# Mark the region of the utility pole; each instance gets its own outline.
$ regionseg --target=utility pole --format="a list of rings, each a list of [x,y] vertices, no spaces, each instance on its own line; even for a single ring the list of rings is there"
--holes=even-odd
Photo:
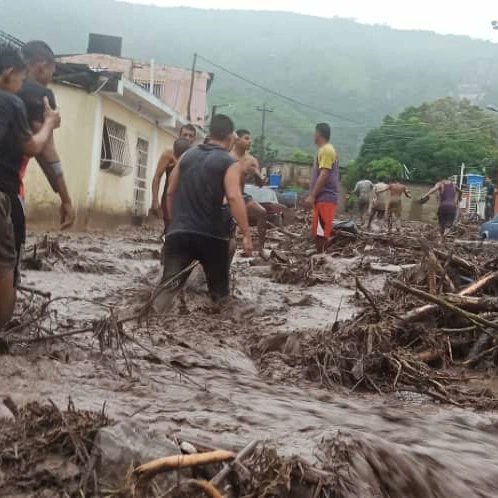
[[[220,108],[227,107],[231,107],[232,104],[227,103],[225,104],[217,104],[212,106],[211,109],[211,119],[217,114],[217,110]]]
[[[262,146],[261,157],[260,159],[263,166],[265,162],[265,137],[266,117],[266,113],[270,113],[274,112],[274,109],[270,108],[267,107],[265,102],[262,107],[260,106],[257,107],[256,110],[262,113],[262,121],[261,140]]]
[[[195,76],[196,67],[197,59],[197,53],[194,53],[193,57],[193,61],[191,75],[190,88],[188,101],[187,106],[187,117],[188,121],[191,121],[191,107],[193,95]]]

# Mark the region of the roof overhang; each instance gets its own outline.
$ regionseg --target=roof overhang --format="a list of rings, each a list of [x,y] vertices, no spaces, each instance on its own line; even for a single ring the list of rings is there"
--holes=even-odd
[[[161,128],[167,131],[175,131],[182,126],[182,120],[178,113],[146,90],[125,78],[121,78],[118,83],[116,91],[111,92],[105,91],[101,92],[104,96],[137,114]]]

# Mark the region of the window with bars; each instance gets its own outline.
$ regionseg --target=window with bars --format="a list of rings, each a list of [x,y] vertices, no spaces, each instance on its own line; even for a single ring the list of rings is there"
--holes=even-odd
[[[140,216],[146,214],[146,207],[147,175],[148,156],[149,146],[149,142],[142,138],[138,138],[136,149],[136,165],[135,172],[134,195],[134,207],[135,215]]]
[[[102,145],[101,150],[101,158],[100,169],[119,175],[126,175],[132,172],[131,160],[127,138],[126,127],[106,117],[104,120]]]

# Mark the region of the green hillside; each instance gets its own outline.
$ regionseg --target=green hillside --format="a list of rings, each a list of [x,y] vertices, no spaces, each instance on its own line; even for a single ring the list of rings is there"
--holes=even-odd
[[[188,67],[195,52],[250,79],[318,109],[314,110],[282,100],[231,76],[203,61],[198,66],[216,74],[210,95],[210,104],[231,103],[232,107],[223,110],[235,117],[237,125],[259,131],[261,116],[254,107],[266,103],[274,108],[268,122],[268,136],[284,156],[297,148],[312,151],[312,125],[318,121],[329,121],[333,127],[334,141],[344,162],[356,156],[367,131],[379,125],[386,114],[395,115],[406,107],[446,96],[477,95],[483,105],[498,102],[498,45],[454,36],[442,36],[431,33],[398,31],[380,26],[365,26],[349,20],[330,20],[285,13],[198,10],[186,8],[163,8],[114,2],[110,0],[47,0],[40,2],[17,0],[4,3],[0,28],[24,40],[36,38],[46,39],[59,53],[85,52],[88,32],[113,34],[124,37],[123,55]]]

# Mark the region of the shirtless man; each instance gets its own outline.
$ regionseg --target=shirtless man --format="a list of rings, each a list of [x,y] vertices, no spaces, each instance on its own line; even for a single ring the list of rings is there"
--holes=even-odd
[[[439,193],[438,222],[439,224],[441,237],[444,238],[446,232],[454,223],[457,214],[458,204],[461,194],[461,190],[456,186],[454,182],[448,179],[444,179],[439,182],[423,196],[420,200],[423,201],[427,200],[431,195],[437,192]]]
[[[411,198],[411,194],[405,185],[397,182],[393,182],[388,185],[386,189],[379,191],[378,193],[389,191],[390,193],[390,198],[387,206],[386,219],[388,227],[388,231],[391,232],[393,225],[393,216],[398,231],[400,230],[402,209],[402,195],[404,194],[407,198]]]
[[[370,214],[367,229],[370,229],[373,220],[376,216],[380,220],[384,220],[387,209],[387,199],[386,201],[388,185],[382,182],[379,182],[374,185],[373,190],[373,196],[371,205],[370,210]]]
[[[242,178],[241,187],[249,218],[254,218],[257,222],[259,241],[259,255],[265,259],[268,257],[264,250],[264,246],[266,238],[267,220],[267,215],[266,210],[249,195],[244,193],[244,187],[247,180],[253,178],[256,185],[262,187],[265,183],[265,179],[262,177],[259,164],[256,158],[249,153],[252,144],[252,140],[250,131],[243,129],[238,129],[236,135],[234,145],[231,151],[231,155],[238,161],[240,161],[243,166],[245,174]]]
[[[164,151],[158,162],[152,184],[152,205],[149,213],[159,217],[162,215],[166,232],[168,223],[168,216],[166,204],[166,195],[169,176],[177,162],[178,157],[175,157],[174,150],[170,149]],[[190,146],[194,143],[196,136],[196,130],[194,126],[190,124],[187,124],[182,127],[180,131],[180,138],[188,141]],[[166,173],[166,179],[160,203],[159,199],[159,191],[161,179]]]

